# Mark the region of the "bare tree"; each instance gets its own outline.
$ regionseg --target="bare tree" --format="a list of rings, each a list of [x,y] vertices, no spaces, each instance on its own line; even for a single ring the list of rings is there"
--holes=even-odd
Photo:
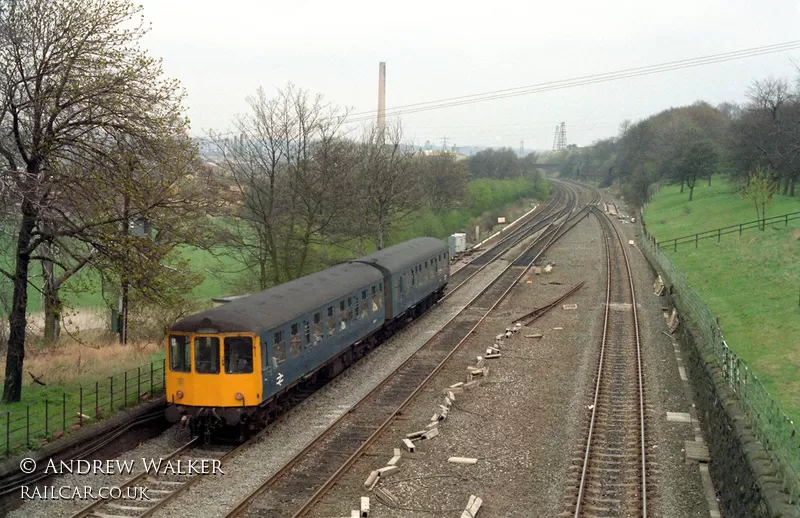
[[[422,200],[423,184],[419,178],[419,168],[415,167],[413,150],[402,142],[402,124],[398,121],[394,121],[383,132],[376,127],[370,127],[365,130],[362,144],[358,175],[358,198],[361,208],[357,222],[359,235],[374,241],[378,249],[384,248],[390,230],[399,224],[418,207]]]
[[[182,115],[181,94],[177,82],[163,79],[160,64],[138,47],[138,40],[145,32],[143,24],[133,19],[142,10],[127,0],[19,0],[9,3],[0,14],[0,155],[5,161],[5,182],[13,191],[19,224],[15,247],[14,272],[3,271],[14,283],[3,400],[11,402],[20,400],[26,328],[27,291],[30,264],[39,245],[57,238],[67,239],[121,220],[117,217],[83,220],[73,227],[49,228],[42,216],[58,212],[74,168],[104,170],[121,141],[135,149],[159,150],[158,143],[184,133],[187,123]],[[158,161],[168,161],[169,157],[160,156]]]
[[[232,182],[241,197],[241,205],[236,214],[235,224],[227,229],[227,240],[242,260],[257,276],[259,289],[295,278],[305,273],[310,263],[313,245],[325,242],[327,237],[334,234],[337,219],[347,208],[346,202],[356,157],[353,145],[338,135],[348,112],[324,103],[321,96],[311,98],[308,92],[289,85],[270,99],[261,88],[254,97],[247,98],[251,112],[239,117],[236,123],[238,137],[231,141],[218,135],[213,138],[224,155],[226,167]]]

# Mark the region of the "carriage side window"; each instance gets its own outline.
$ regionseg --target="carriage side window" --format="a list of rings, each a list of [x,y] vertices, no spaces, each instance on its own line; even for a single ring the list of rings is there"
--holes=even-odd
[[[298,356],[301,350],[301,340],[299,332],[299,324],[295,323],[291,325],[290,350],[290,358],[294,359]]]
[[[380,296],[380,292],[377,290],[376,286],[372,286],[372,297],[371,301],[372,303],[372,311],[375,312],[380,309],[382,300]]]
[[[415,271],[413,268],[411,271],[411,286],[414,286],[416,283],[415,275]]]
[[[357,320],[362,318],[360,308],[358,296],[356,296],[355,298],[354,296],[355,302],[355,309],[354,318]]]
[[[322,341],[323,333],[321,315],[322,314],[318,312],[313,315],[313,336],[314,344],[318,344]]]
[[[188,341],[188,337],[183,335],[170,335],[169,340],[170,370],[174,372],[190,372],[191,370],[190,347]]]
[[[272,365],[273,369],[277,369],[285,363],[286,357],[286,349],[283,336],[283,331],[279,331],[274,334],[273,338],[272,357]]]
[[[309,323],[307,320],[303,320],[304,336],[305,340],[304,341],[304,345],[308,345],[311,343],[310,328]]]
[[[340,323],[340,327],[342,330],[346,329],[347,325],[347,313],[345,307],[345,301],[343,300],[341,301],[340,302],[340,309],[339,313]]]
[[[434,269],[435,273],[438,273],[439,270],[438,259],[436,261],[435,259],[433,263],[434,265]]]
[[[253,372],[253,364],[254,350],[252,338],[248,337],[226,337],[224,340],[224,364],[226,374],[248,374]]]
[[[368,309],[367,296],[367,292],[366,290],[362,290],[361,299],[361,313],[360,318],[362,318],[363,319],[367,317],[369,311]]]
[[[219,338],[215,337],[199,336],[194,338],[195,372],[200,373],[208,373],[215,374],[220,372],[219,343]]]
[[[334,314],[334,307],[330,305],[327,309],[327,316],[326,321],[327,331],[327,335],[330,336],[334,334],[336,329],[336,324]]]
[[[347,302],[347,307],[344,314],[343,321],[346,321],[348,326],[350,324],[353,318],[353,302],[352,297],[348,297]]]

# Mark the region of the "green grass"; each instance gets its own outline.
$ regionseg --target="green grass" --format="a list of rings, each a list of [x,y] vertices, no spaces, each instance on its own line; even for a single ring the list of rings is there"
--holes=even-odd
[[[723,236],[720,243],[713,239],[701,241],[697,249],[691,244],[679,245],[675,253],[670,246],[664,251],[678,268],[688,274],[689,281],[714,314],[720,316],[720,326],[728,344],[755,373],[790,418],[800,423],[800,293],[800,221],[793,221],[787,228],[780,224],[769,226],[764,232],[754,229],[745,231],[741,237],[736,233]],[[720,178],[715,178],[711,187],[704,185],[696,187],[693,202],[688,202],[688,192],[681,194],[677,186],[664,187],[648,205],[644,215],[648,229],[659,241],[756,219],[752,202],[742,199],[733,186]],[[800,210],[800,198],[792,198],[778,195],[768,210],[767,217]]]

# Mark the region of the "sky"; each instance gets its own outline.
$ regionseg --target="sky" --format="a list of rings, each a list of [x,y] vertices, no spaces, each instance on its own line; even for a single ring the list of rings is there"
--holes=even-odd
[[[155,57],[162,58],[165,75],[179,80],[186,91],[193,137],[232,129],[234,116],[248,111],[246,99],[262,86],[270,96],[290,82],[355,113],[376,112],[379,62],[387,62],[386,108],[567,79],[775,44],[800,39],[800,0],[759,2],[736,0],[675,0],[660,2],[637,0],[483,1],[408,1],[402,2],[293,0],[288,2],[241,0],[139,0],[151,29],[141,44]],[[552,149],[555,126],[565,121],[568,143],[581,146],[616,135],[622,120],[639,120],[663,110],[703,100],[715,104],[725,101],[744,102],[747,85],[768,77],[795,79],[800,49],[697,67],[403,115],[404,139],[420,146],[427,141],[440,147],[445,136],[449,146],[508,146],[518,149]],[[358,133],[365,123],[356,121],[348,129]]]

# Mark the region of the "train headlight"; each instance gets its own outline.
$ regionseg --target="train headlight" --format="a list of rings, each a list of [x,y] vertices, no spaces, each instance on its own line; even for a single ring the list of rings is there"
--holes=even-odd
[[[184,395],[183,391],[179,390],[177,391],[176,392],[176,396],[178,399],[182,399]]]
[[[235,396],[236,400],[241,401],[244,399],[244,395],[240,392],[237,392]]]

